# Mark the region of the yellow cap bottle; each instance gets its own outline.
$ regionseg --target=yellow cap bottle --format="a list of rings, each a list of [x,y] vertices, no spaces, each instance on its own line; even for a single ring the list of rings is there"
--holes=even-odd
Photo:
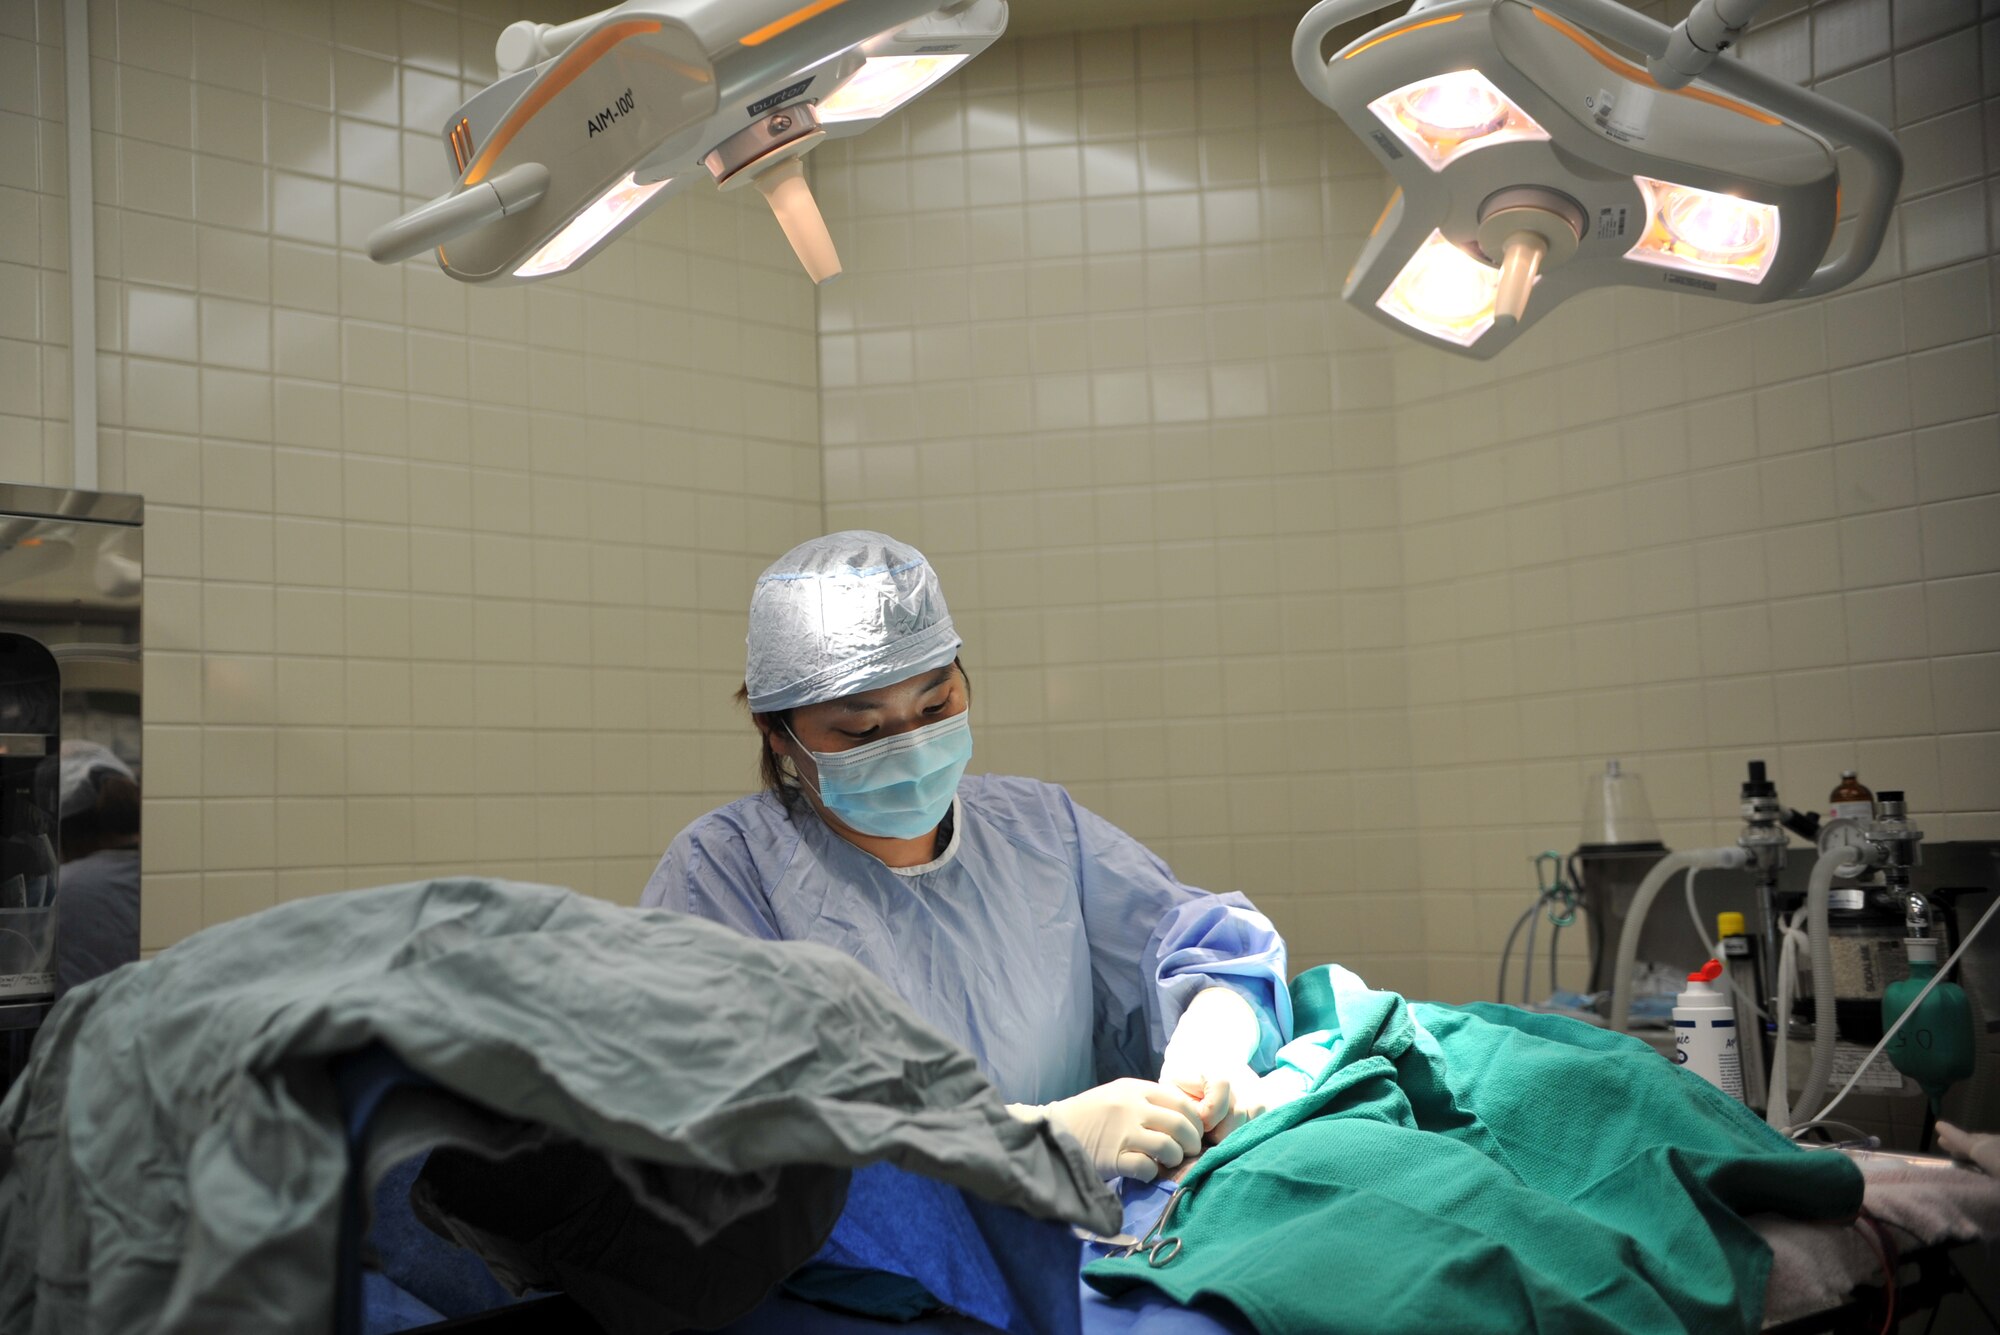
[[[1769,1094],[1765,1033],[1755,999],[1763,994],[1758,942],[1749,933],[1744,913],[1731,911],[1716,914],[1718,948],[1725,962],[1729,983],[1728,989],[1739,1041],[1737,1052],[1745,1102],[1754,1108],[1764,1107]]]

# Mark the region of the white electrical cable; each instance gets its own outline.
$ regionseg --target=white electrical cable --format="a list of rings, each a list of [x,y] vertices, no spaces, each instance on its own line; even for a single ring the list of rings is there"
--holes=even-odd
[[[1709,959],[1722,959],[1717,942],[1709,937],[1698,909],[1694,891],[1696,878],[1701,868],[1689,867],[1685,884],[1688,911],[1695,930],[1707,953]],[[1759,1018],[1767,1020],[1772,1018],[1745,987],[1735,973],[1727,968],[1725,960],[1725,976],[1736,994]]]
[[[1860,1063],[1836,1096],[1823,1107],[1813,1119],[1786,1129],[1786,1135],[1792,1136],[1828,1121],[1827,1115],[1848,1096],[1870,1064],[1882,1053],[1898,1031],[1917,1011],[1922,1002],[1938,984],[1944,981],[1953,967],[2000,907],[2000,898],[1996,898],[1944,964],[1940,967],[1875,1046]]]

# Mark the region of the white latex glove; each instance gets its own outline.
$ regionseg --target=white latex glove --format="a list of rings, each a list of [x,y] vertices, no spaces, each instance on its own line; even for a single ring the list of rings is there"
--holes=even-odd
[[[1178,1087],[1198,1102],[1204,1136],[1211,1143],[1217,1143],[1241,1125],[1267,1109],[1256,1076],[1249,1063],[1260,1041],[1260,1024],[1254,1009],[1241,995],[1225,987],[1209,987],[1198,994],[1183,1013],[1165,1049],[1160,1077],[1163,1084]]]
[[[2000,1134],[1967,1132],[1951,1124],[1939,1121],[1936,1130],[1937,1145],[1956,1159],[1968,1160],[1993,1176],[2000,1176]]]
[[[1009,1105],[1009,1111],[1021,1118],[1045,1117],[1079,1142],[1103,1177],[1122,1176],[1150,1183],[1163,1168],[1171,1168],[1200,1153],[1202,1126],[1197,1105],[1179,1090],[1151,1081],[1124,1077],[1047,1105]]]

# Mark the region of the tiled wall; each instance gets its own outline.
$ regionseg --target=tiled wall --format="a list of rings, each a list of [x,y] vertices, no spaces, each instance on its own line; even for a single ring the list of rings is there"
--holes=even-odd
[[[68,343],[70,314],[66,268],[67,226],[60,47],[52,40],[36,42],[59,22],[59,5],[15,3],[0,7],[0,479],[67,486],[70,476]]]
[[[1736,793],[1747,758],[1764,757],[1791,804],[1821,808],[1844,767],[1875,788],[1904,788],[1930,838],[2000,838],[2000,409],[1994,315],[2000,296],[2000,23],[1971,0],[1836,0],[1778,15],[1755,32],[1745,57],[1843,101],[1896,130],[1908,167],[1896,224],[1879,261],[1862,282],[1823,299],[1764,308],[1619,289],[1568,302],[1492,363],[1473,363],[1402,343],[1394,356],[1412,743],[1433,993],[1450,998],[1491,995],[1492,963],[1523,900],[1527,854],[1575,842],[1584,777],[1614,755],[1642,774],[1670,845],[1734,841]]]
[[[1481,995],[1539,849],[1574,842],[1584,774],[1613,754],[1644,775],[1672,842],[1725,838],[1742,760],[1762,754],[1793,801],[1816,801],[1842,766],[1910,792],[1936,838],[2000,835],[2000,459],[1993,316],[2000,303],[2000,24],[1969,1],[1778,3],[1750,53],[1897,126],[1911,164],[1896,232],[1868,282],[1824,300],[1769,310],[1621,292],[1572,300],[1494,365],[1442,357],[1395,338],[1336,299],[1387,186],[1356,142],[1291,76],[1288,15],[1007,41],[869,135],[820,149],[815,180],[849,273],[815,300],[756,201],[687,196],[575,278],[510,292],[460,288],[421,262],[382,270],[357,252],[372,224],[443,185],[432,125],[487,74],[501,4],[114,1],[94,10],[104,482],[149,496],[147,944],[292,894],[465,867],[542,877],[627,899],[683,819],[750,786],[750,746],[726,698],[739,677],[743,590],[768,557],[818,528],[868,523],[912,538],[937,558],[969,645],[982,766],[1051,777],[1161,851],[1190,883],[1251,892],[1284,926],[1300,964],[1338,957],[1386,984],[1453,998]],[[66,324],[59,5],[0,5],[0,474],[66,482]]]
[[[743,614],[754,572],[821,523],[812,291],[760,203],[691,192],[574,277],[516,289],[467,288],[423,260],[385,269],[359,251],[371,227],[447,185],[436,129],[467,92],[490,82],[493,38],[515,7],[498,3],[108,0],[92,7],[104,484],[147,496],[145,945],[157,948],[209,923],[301,894],[466,869],[554,881],[633,902],[661,848],[684,821],[754,783],[754,745],[728,697],[741,678]],[[66,297],[60,4],[0,3],[0,420],[0,471],[13,480],[66,482]]]
[[[1340,276],[1385,195],[1360,147],[1302,90],[1287,63],[1291,16],[1008,40],[870,135],[816,153],[816,184],[849,271],[820,298],[822,409],[828,525],[875,525],[917,541],[940,566],[973,677],[977,767],[1049,777],[1159,851],[1190,884],[1247,891],[1281,923],[1302,963],[1340,956],[1390,983],[1424,985],[1408,755],[1391,361],[1385,334],[1332,299]]]
[[[968,636],[983,765],[1054,777],[1161,851],[1190,882],[1249,891],[1280,920],[1301,963],[1337,957],[1384,981],[1451,999],[1490,995],[1499,948],[1533,888],[1532,853],[1576,843],[1586,775],[1615,755],[1644,776],[1669,841],[1686,846],[1734,837],[1734,796],[1745,758],[1764,756],[1794,803],[1817,805],[1845,766],[1910,794],[1934,838],[2000,836],[2000,430],[1995,420],[2000,26],[1971,0],[1774,5],[1749,54],[1895,125],[1910,162],[1897,229],[1868,281],[1824,300],[1766,309],[1618,291],[1572,300],[1493,364],[1436,355],[1356,317],[1334,294],[1386,194],[1386,182],[1334,117],[1302,94],[1286,63],[1292,17],[1013,40],[849,150],[822,152],[818,180],[853,270],[820,306],[828,519],[906,532],[937,557]]]

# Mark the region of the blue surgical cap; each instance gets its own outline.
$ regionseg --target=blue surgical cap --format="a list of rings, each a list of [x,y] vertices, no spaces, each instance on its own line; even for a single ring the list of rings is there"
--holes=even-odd
[[[751,710],[762,713],[814,704],[887,685],[953,662],[960,645],[934,569],[919,550],[879,532],[855,530],[832,533],[801,544],[769,567],[757,581],[750,608],[745,681]]]

